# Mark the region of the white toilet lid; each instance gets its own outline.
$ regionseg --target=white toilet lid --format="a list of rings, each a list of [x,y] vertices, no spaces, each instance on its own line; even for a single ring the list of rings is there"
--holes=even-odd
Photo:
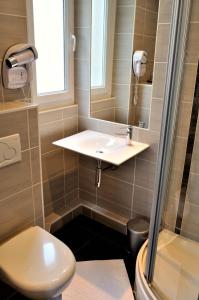
[[[11,239],[0,247],[0,272],[3,276],[5,280],[17,289],[26,295],[31,293],[32,294],[40,292],[45,294],[47,290],[49,294],[66,285],[67,281],[72,277],[75,271],[75,259],[73,254],[67,246],[49,233],[37,226],[28,229]]]

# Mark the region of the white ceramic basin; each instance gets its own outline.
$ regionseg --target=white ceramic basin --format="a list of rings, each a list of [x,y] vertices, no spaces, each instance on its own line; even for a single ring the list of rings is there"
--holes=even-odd
[[[131,158],[135,156],[150,147],[147,144],[135,142],[131,145],[127,145],[125,138],[116,137],[111,135],[101,133],[95,131],[87,130],[66,138],[53,142],[53,144],[69,150],[70,150],[104,161],[108,162],[115,165],[119,165]]]

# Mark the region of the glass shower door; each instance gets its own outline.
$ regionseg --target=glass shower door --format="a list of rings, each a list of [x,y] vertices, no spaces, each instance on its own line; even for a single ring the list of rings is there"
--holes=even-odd
[[[156,182],[152,212],[146,263],[145,276],[147,280],[158,299],[175,300],[199,300],[199,119],[198,115],[199,109],[199,80],[198,61],[199,53],[194,53],[193,49],[199,49],[199,35],[197,34],[193,37],[193,33],[188,31],[190,23],[189,13],[192,1],[187,0],[183,1],[174,0],[173,3],[173,13],[171,27],[171,36],[169,48],[169,55],[166,80],[162,126],[156,176]],[[187,98],[180,92],[182,91],[186,94],[193,90],[192,97]],[[189,57],[186,50],[185,45],[189,48]],[[186,45],[186,36],[188,36],[188,44]],[[189,76],[186,76],[188,71]]]
[[[175,300],[197,300],[199,293],[199,118],[198,114],[199,110],[199,67],[198,69],[194,97],[187,105],[192,106],[189,117],[187,112],[185,117],[190,119],[188,130],[178,130],[175,138],[173,158],[169,178],[166,204],[164,209],[162,230],[159,235],[154,273],[152,284],[152,288],[157,295],[162,299]],[[185,106],[185,103],[180,102],[180,106]],[[181,120],[178,118],[177,123]],[[187,139],[185,134],[187,132]]]

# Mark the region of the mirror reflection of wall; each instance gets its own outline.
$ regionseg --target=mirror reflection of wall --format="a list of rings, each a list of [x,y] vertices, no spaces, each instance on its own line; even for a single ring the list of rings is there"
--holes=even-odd
[[[153,70],[156,35],[158,8],[159,0],[144,1],[124,0],[92,0],[91,63],[91,117],[102,119],[110,121],[138,126],[148,128],[151,101]],[[141,50],[146,51],[147,55],[146,71],[142,77],[136,77],[132,69],[133,59],[133,54],[137,50]]]

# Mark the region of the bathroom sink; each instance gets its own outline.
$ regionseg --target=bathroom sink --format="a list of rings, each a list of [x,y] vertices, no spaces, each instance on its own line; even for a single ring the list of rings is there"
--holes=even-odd
[[[123,163],[127,160],[137,155],[147,149],[150,146],[147,144],[135,142],[131,145],[127,145],[125,138],[117,137],[110,135],[101,133],[95,131],[87,130],[66,138],[53,142],[54,145],[70,150],[74,151],[81,154],[92,157],[96,159],[104,161],[115,165],[119,165]]]

